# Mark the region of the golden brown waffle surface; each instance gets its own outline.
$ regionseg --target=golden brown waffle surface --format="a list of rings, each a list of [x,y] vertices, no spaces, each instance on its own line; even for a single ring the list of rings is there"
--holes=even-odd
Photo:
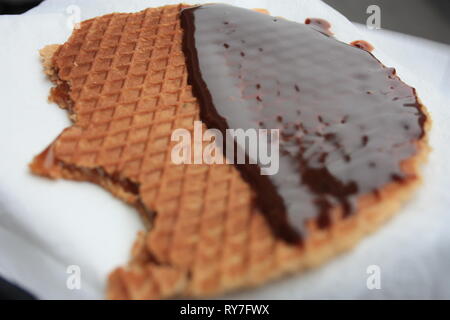
[[[290,246],[273,236],[265,220],[254,205],[252,192],[233,165],[175,165],[170,161],[171,145],[171,134],[175,128],[185,128],[193,132],[194,121],[199,119],[199,107],[187,82],[187,71],[181,47],[182,35],[178,14],[185,5],[177,5],[145,10],[134,14],[111,14],[83,22],[64,45],[48,47],[42,51],[46,72],[57,85],[50,96],[53,100],[70,111],[74,124],[63,132],[46,151],[36,157],[31,167],[35,173],[53,178],[63,178],[92,181],[100,184],[125,201],[155,215],[148,232],[140,234],[133,248],[131,262],[126,266],[115,270],[110,276],[107,297],[112,298],[150,299],[177,296],[205,296],[241,287],[257,285],[286,273],[317,265],[327,258],[353,245],[362,235],[375,228],[395,211],[419,180],[417,176],[403,185],[390,184],[380,191],[380,199],[370,195],[360,199],[357,214],[343,220],[336,211],[331,229],[319,230],[313,221],[309,222],[309,236],[304,246]],[[425,139],[418,144],[420,151],[416,157],[403,163],[404,172],[416,173],[427,151]]]

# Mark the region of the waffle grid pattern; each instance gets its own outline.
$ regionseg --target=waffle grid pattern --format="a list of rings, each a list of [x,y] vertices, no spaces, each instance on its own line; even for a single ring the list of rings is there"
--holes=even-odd
[[[71,85],[70,97],[75,103],[73,109],[76,119],[75,125],[65,130],[55,143],[55,156],[63,162],[85,168],[104,168],[109,175],[117,173],[139,184],[141,199],[146,206],[157,213],[153,227],[147,238],[147,246],[158,262],[171,265],[191,274],[190,292],[201,294],[214,291],[226,284],[236,286],[243,281],[250,269],[258,280],[263,272],[268,273],[276,266],[276,259],[271,256],[278,244],[271,234],[264,220],[253,206],[251,191],[232,165],[173,165],[170,160],[170,136],[174,128],[185,128],[193,132],[193,122],[199,119],[199,108],[187,82],[187,72],[181,47],[182,35],[177,15],[182,6],[171,6],[160,9],[149,9],[137,14],[121,14],[109,15],[84,22],[67,43],[61,47],[54,60],[61,80],[66,81]]]

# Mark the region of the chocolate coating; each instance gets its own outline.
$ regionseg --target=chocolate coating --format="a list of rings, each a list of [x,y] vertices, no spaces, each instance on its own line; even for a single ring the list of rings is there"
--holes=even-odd
[[[425,115],[413,89],[401,81],[395,74],[395,69],[383,66],[371,53],[340,42],[315,28],[249,10],[221,4],[211,4],[186,9],[180,14],[184,32],[183,48],[187,61],[190,82],[200,103],[202,121],[210,128],[217,128],[224,133],[227,128],[280,129],[280,168],[277,174],[270,176],[261,175],[258,165],[245,164],[235,165],[256,193],[256,201],[276,235],[291,243],[299,243],[306,236],[305,222],[315,218],[321,228],[330,225],[330,210],[338,207],[345,216],[355,211],[358,197],[364,194],[375,192],[388,183],[400,183],[408,178],[401,169],[401,161],[416,154],[416,141],[424,135]]]

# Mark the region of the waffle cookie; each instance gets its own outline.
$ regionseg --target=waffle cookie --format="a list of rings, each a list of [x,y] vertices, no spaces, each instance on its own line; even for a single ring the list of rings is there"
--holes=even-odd
[[[308,236],[301,245],[291,245],[274,236],[266,220],[255,204],[255,194],[234,166],[229,164],[174,164],[170,159],[172,146],[171,135],[174,129],[183,128],[193,132],[195,121],[200,119],[198,103],[188,82],[188,74],[182,48],[182,32],[178,13],[187,5],[176,5],[149,9],[133,14],[112,14],[84,21],[65,44],[46,47],[41,51],[45,72],[55,84],[49,99],[68,110],[73,123],[46,150],[36,157],[30,166],[33,173],[46,177],[90,181],[99,184],[140,211],[146,222],[148,230],[139,234],[134,246],[129,264],[112,272],[108,281],[107,297],[111,299],[152,299],[186,296],[202,297],[239,288],[258,285],[285,274],[316,266],[327,259],[352,246],[364,235],[376,228],[394,213],[420,182],[418,170],[428,151],[426,135],[417,141],[417,154],[401,162],[401,168],[409,178],[401,183],[391,182],[373,193],[359,197],[355,214],[344,217],[339,211],[333,212],[329,228],[320,228],[316,219],[309,220],[306,225]],[[430,124],[428,116],[425,126],[425,134]]]

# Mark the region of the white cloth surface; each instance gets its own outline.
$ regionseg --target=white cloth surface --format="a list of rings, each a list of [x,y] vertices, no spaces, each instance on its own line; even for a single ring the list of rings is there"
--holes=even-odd
[[[0,108],[0,274],[28,289],[42,299],[92,299],[103,298],[107,274],[115,267],[126,263],[135,234],[143,227],[135,211],[94,184],[65,181],[51,181],[31,175],[27,166],[34,156],[45,148],[69,123],[67,112],[47,103],[47,97],[51,84],[44,76],[37,51],[48,44],[64,42],[72,32],[67,26],[67,8],[73,4],[79,6],[82,20],[111,12],[133,12],[149,7],[178,2],[179,1],[111,0],[47,0],[35,9],[19,16],[0,16],[0,37],[2,41],[0,53],[0,90],[3,101]],[[364,298],[369,299],[390,298],[450,298],[450,234],[448,230],[450,223],[450,150],[448,146],[450,135],[446,125],[450,120],[450,46],[383,30],[368,31],[363,25],[355,26],[340,14],[320,1],[312,0],[284,0],[248,1],[221,1],[249,8],[268,8],[272,14],[301,22],[308,17],[319,17],[330,21],[336,37],[345,42],[362,39],[367,40],[375,46],[374,54],[387,66],[395,67],[403,80],[414,87],[432,115],[433,123],[430,139],[433,150],[424,171],[424,184],[396,217],[378,231],[367,237],[353,250],[340,256],[324,266],[306,273],[290,276],[259,288],[226,295],[225,298],[306,299]],[[80,265],[82,285],[80,290],[69,290],[66,285],[68,265]],[[368,265],[379,265],[381,272],[381,290],[369,290],[366,285]]]

